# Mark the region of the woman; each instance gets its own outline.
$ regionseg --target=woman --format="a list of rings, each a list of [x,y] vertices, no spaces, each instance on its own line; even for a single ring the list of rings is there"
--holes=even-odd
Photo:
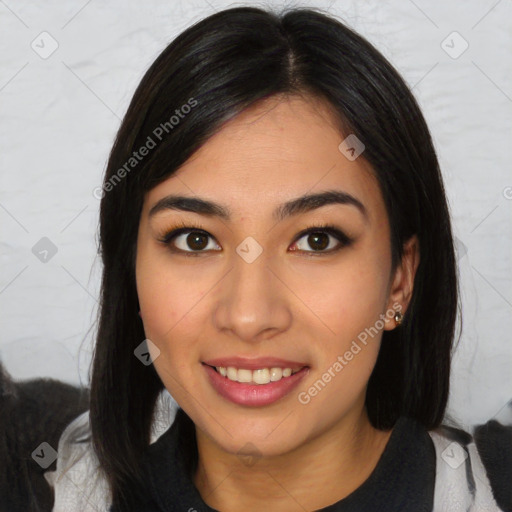
[[[339,21],[313,10],[297,9],[280,14],[247,7],[221,11],[189,28],[164,50],[147,72],[136,91],[113,146],[101,192],[100,251],[104,265],[99,329],[93,365],[90,412],[68,427],[59,446],[55,510],[216,510],[334,510],[500,510],[471,436],[442,426],[449,389],[450,361],[458,301],[456,270],[449,213],[435,151],[421,110],[401,77],[374,47]],[[179,407],[168,409],[169,392]]]

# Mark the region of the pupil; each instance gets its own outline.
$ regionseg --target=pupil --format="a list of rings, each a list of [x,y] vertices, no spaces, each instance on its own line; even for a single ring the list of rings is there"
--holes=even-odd
[[[308,242],[312,248],[321,250],[328,246],[328,238],[326,234],[324,233],[311,233],[308,238]],[[318,238],[320,238],[323,236],[324,238],[324,243],[318,242]]]
[[[196,232],[196,234],[190,233],[187,237],[187,244],[188,242],[190,248],[195,249],[195,250],[202,249],[207,245],[207,240],[206,242],[207,237],[203,234],[199,233]],[[203,243],[201,245],[201,238],[203,239]]]

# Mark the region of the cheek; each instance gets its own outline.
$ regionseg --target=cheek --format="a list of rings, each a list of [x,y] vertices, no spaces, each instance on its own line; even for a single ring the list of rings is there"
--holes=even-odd
[[[208,286],[210,279],[206,274],[201,272],[201,265],[194,261],[188,262],[173,261],[164,251],[154,250],[150,247],[145,246],[140,248],[137,259],[136,274],[137,290],[145,334],[160,349],[160,354],[154,361],[155,368],[165,386],[171,394],[180,404],[187,403],[188,395],[185,388],[196,379],[199,356],[200,340],[205,338],[203,331],[207,324],[206,319],[205,301],[201,300],[212,285]]]
[[[336,415],[340,410],[348,410],[362,397],[378,356],[384,323],[380,318],[386,303],[388,275],[386,253],[373,250],[369,247],[360,247],[348,253],[327,271],[325,267],[310,265],[306,277],[301,279],[300,291],[301,297],[307,297],[306,304],[315,314],[310,316],[315,322],[309,322],[305,329],[312,329],[308,337],[314,342],[316,363],[314,373],[302,389],[304,393],[302,403],[310,403],[320,411],[332,410],[330,414]]]
[[[136,269],[136,276],[137,292],[146,336],[162,348],[162,342],[168,332],[172,332],[181,317],[185,314],[188,301],[187,297],[188,289],[183,287],[172,271],[172,268],[163,264],[158,257],[142,250],[138,257]]]
[[[311,331],[308,337],[312,340],[314,347],[315,366],[310,378],[300,390],[303,394],[298,396],[300,404],[309,404],[317,413],[333,419],[342,411],[347,411],[354,407],[356,402],[363,399],[366,387],[378,356],[384,323],[380,319],[385,295],[385,282],[377,265],[372,266],[359,258],[349,265],[348,260],[334,272],[322,277],[320,271],[308,279],[315,277],[315,292],[309,295],[310,300],[309,304],[314,311],[317,318],[314,324],[318,332]],[[309,322],[305,329],[311,329]]]
[[[359,251],[355,251],[340,262],[327,268],[324,266],[309,264],[306,273],[306,268],[296,274],[304,277],[296,277],[296,282],[294,290],[311,315],[311,319],[316,327],[321,329],[324,334],[332,340],[342,340],[346,342],[348,338],[354,337],[363,330],[375,324],[383,310],[386,302],[387,286],[387,270],[385,266],[378,262],[374,256]]]
[[[191,379],[191,366],[189,362],[192,358],[196,358],[195,341],[200,337],[196,327],[202,324],[194,314],[198,308],[192,307],[199,301],[198,292],[191,286],[186,286],[182,278],[168,267],[159,267],[154,264],[149,266],[141,265],[138,270],[137,279],[137,288],[145,334],[160,350],[160,354],[154,361],[154,366],[164,385],[175,399],[179,399],[181,403],[186,401],[186,395],[182,397],[183,387],[178,382],[186,382]]]
[[[136,265],[136,281],[138,297],[144,324],[151,329],[156,337],[160,337],[162,333],[172,328],[175,323],[186,313],[186,309],[189,303],[194,300],[195,293],[194,288],[177,270],[165,253],[166,252],[147,247],[147,243],[139,248]]]

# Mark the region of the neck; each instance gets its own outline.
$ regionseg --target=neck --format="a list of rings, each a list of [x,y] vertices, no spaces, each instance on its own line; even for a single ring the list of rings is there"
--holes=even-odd
[[[202,498],[210,507],[227,512],[243,510],[250,512],[264,510],[272,502],[272,509],[281,511],[318,510],[343,499],[360,486],[374,470],[392,432],[379,431],[371,426],[364,407],[356,417],[344,419],[323,433],[285,454],[269,457],[262,457],[252,464],[244,465],[236,454],[228,453],[206,436],[196,426],[196,434],[199,458],[198,468],[194,477],[194,482]]]

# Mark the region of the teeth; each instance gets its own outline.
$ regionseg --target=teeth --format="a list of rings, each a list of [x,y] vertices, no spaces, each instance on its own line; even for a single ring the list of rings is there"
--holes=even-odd
[[[266,384],[270,382],[270,373],[269,369],[264,368],[266,369],[261,369],[253,371],[252,374],[252,380],[257,384]]]
[[[290,368],[280,368],[276,367],[270,368],[264,368],[255,370],[243,369],[237,369],[233,367],[216,367],[216,370],[223,376],[233,381],[244,383],[265,384],[278,381],[285,377],[288,377],[293,374],[298,372],[300,369],[293,370]]]
[[[240,370],[235,370],[238,374],[237,380],[240,382],[248,383],[252,381],[252,371],[245,369],[238,369]]]
[[[270,371],[270,380],[273,381],[277,381],[281,379],[283,375],[283,372],[281,368],[271,368]]]

